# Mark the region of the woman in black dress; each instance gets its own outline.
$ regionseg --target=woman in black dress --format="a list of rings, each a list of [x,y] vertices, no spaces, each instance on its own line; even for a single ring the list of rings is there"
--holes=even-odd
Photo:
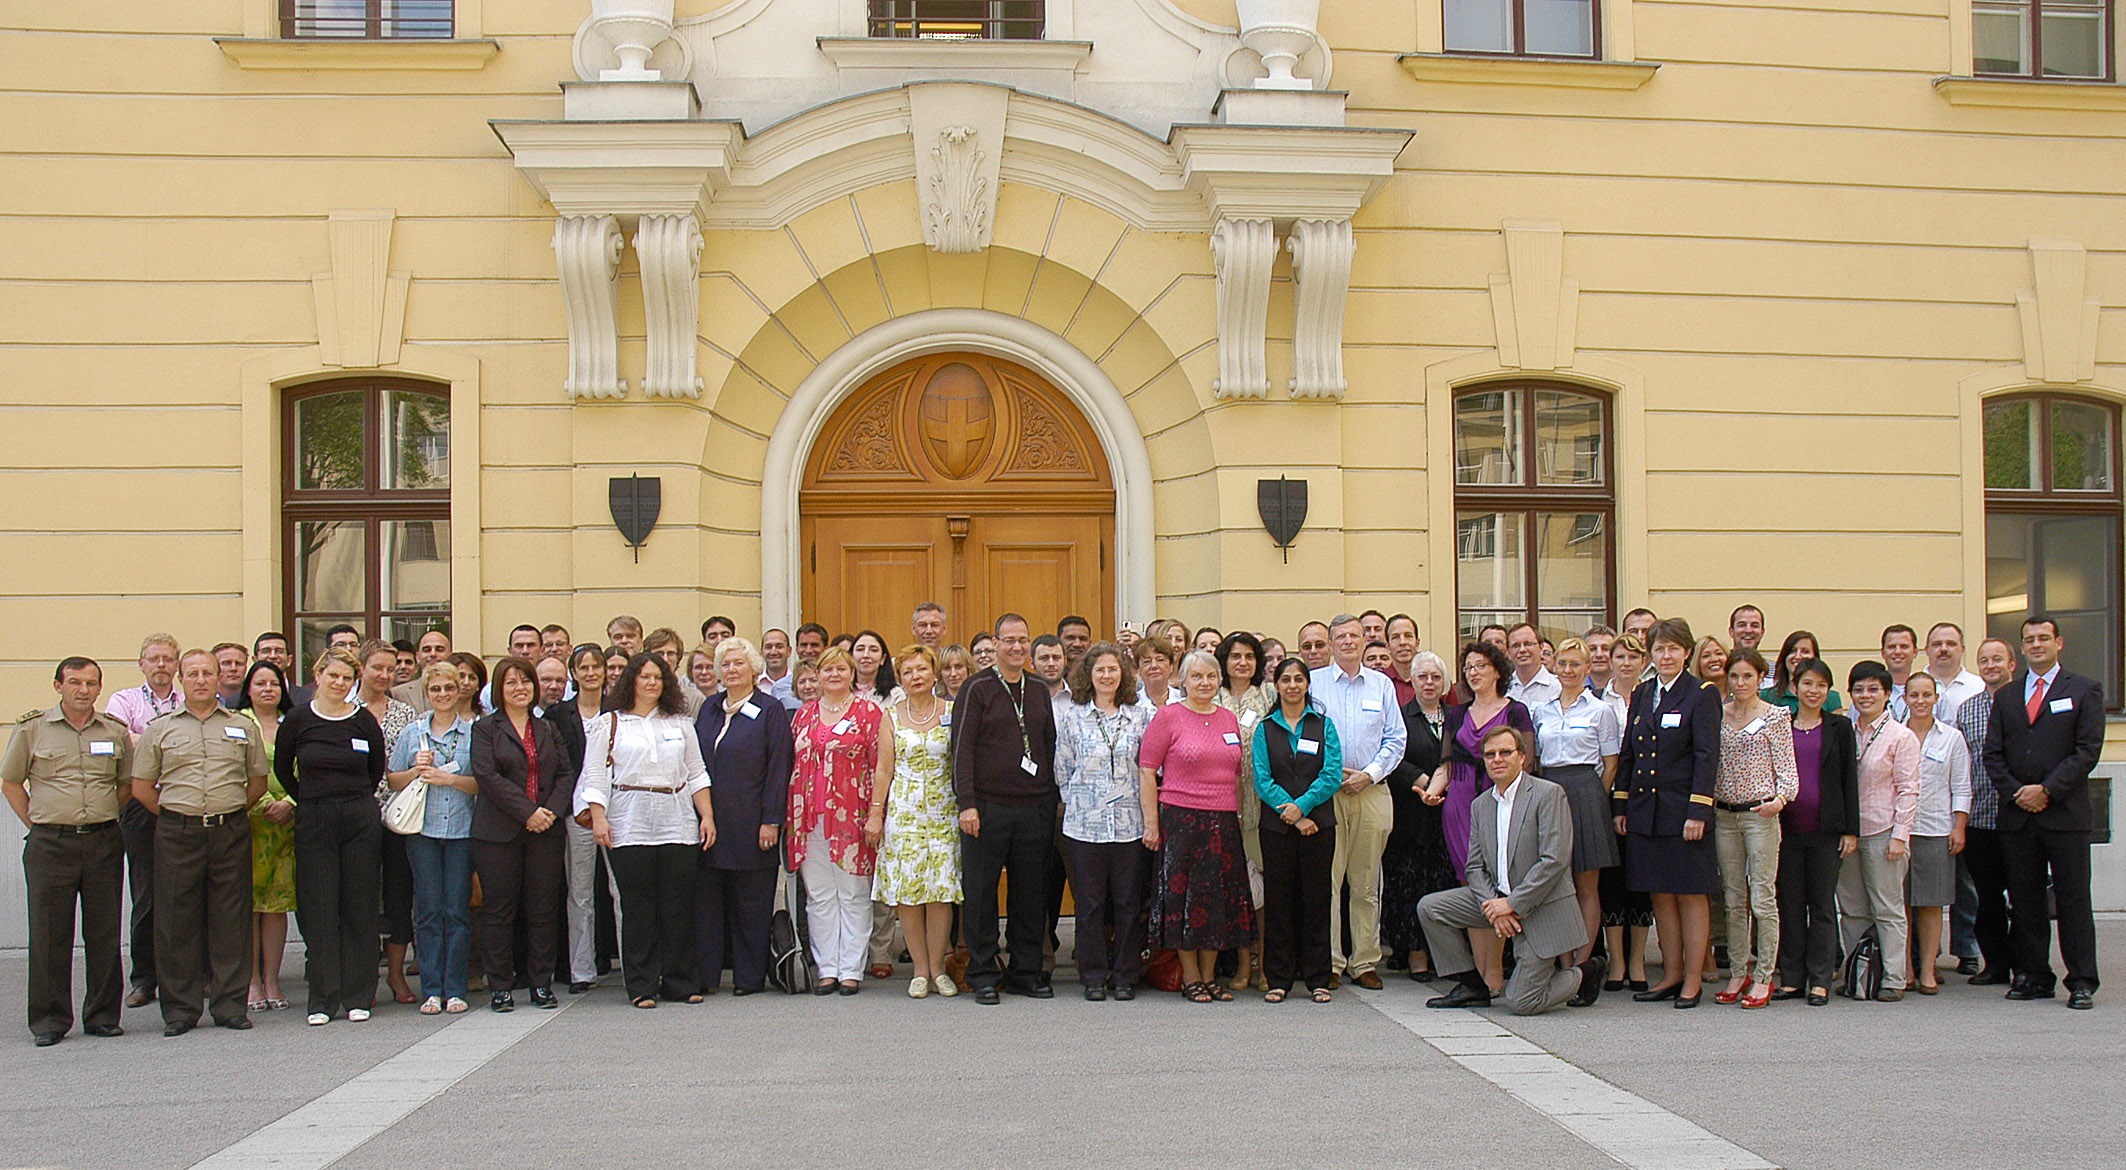
[[[1394,801],[1394,822],[1382,859],[1381,935],[1385,952],[1406,955],[1411,979],[1428,982],[1434,978],[1427,943],[1416,908],[1424,895],[1461,884],[1447,853],[1441,808],[1444,798],[1428,794],[1443,753],[1448,678],[1444,662],[1432,651],[1419,651],[1410,666],[1415,696],[1401,708],[1407,732],[1406,755],[1388,784]]]

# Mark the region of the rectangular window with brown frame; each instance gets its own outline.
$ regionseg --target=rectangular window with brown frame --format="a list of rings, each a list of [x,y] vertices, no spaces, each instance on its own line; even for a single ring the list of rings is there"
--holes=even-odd
[[[454,0],[279,0],[279,22],[284,39],[450,39],[454,34]]]
[[[1511,56],[1591,59],[1600,56],[1600,0],[1442,0],[1443,44],[1446,52]]]

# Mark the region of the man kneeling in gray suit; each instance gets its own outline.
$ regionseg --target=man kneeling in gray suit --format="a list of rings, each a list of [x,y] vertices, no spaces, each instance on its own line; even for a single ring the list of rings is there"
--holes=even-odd
[[[1437,970],[1443,975],[1458,975],[1462,984],[1450,993],[1427,1001],[1434,1008],[1485,1007],[1501,993],[1514,1015],[1536,1015],[1566,1004],[1585,985],[1599,990],[1604,964],[1599,957],[1577,967],[1558,962],[1586,942],[1585,926],[1575,895],[1570,865],[1574,842],[1571,810],[1562,787],[1524,771],[1529,746],[1516,728],[1501,725],[1485,735],[1480,747],[1493,788],[1479,795],[1472,804],[1465,887],[1435,892],[1421,899],[1419,913]],[[1475,967],[1467,930],[1485,926],[1514,944],[1518,962],[1503,990],[1489,987]]]

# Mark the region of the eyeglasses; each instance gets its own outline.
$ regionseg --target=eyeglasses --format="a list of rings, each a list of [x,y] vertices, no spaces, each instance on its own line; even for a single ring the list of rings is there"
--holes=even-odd
[[[1500,749],[1496,750],[1487,750],[1482,753],[1484,759],[1506,759],[1520,754],[1518,749]]]

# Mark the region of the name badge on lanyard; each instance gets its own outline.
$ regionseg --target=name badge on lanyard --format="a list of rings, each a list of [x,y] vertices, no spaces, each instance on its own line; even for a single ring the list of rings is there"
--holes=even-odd
[[[1760,716],[1752,721],[1741,729],[1744,735],[1753,735],[1762,730],[1765,721],[1764,717]]]
[[[1024,772],[1029,775],[1038,775],[1038,766],[1034,760],[1029,756],[1022,756],[1021,767]]]

